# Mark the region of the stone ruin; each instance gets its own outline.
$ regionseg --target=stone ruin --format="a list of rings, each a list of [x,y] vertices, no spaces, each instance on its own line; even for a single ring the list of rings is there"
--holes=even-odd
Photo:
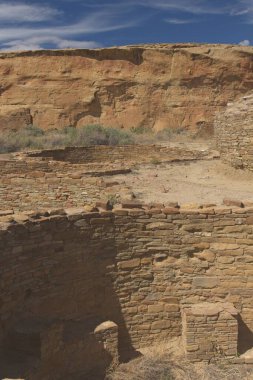
[[[0,378],[35,380],[103,379],[107,369],[138,355],[140,349],[181,336],[187,358],[194,362],[208,362],[223,361],[231,363],[251,365],[253,361],[251,357],[239,356],[253,347],[253,207],[244,207],[242,202],[218,206],[208,204],[184,208],[177,204],[145,204],[135,201],[123,201],[113,207],[106,202],[97,201],[95,207],[88,209],[81,205],[81,198],[77,198],[74,206],[54,196],[63,184],[66,190],[77,192],[77,187],[90,181],[87,172],[100,173],[104,170],[99,163],[94,162],[94,149],[82,149],[91,162],[77,165],[81,152],[72,148],[67,153],[61,150],[19,155],[1,162],[0,168],[5,179],[1,188],[3,202],[0,214],[1,281],[0,318]],[[42,196],[46,178],[50,178],[45,200],[51,201],[51,207],[29,210],[29,204],[15,204],[14,210],[9,208],[12,202],[12,187],[17,192],[23,183],[30,187],[37,182],[37,187],[30,199]],[[107,148],[96,148],[96,153],[102,157],[117,155],[121,148],[115,148],[109,156]],[[172,150],[164,150],[164,159],[176,159]],[[122,169],[123,158],[116,166],[112,159],[111,170]],[[143,158],[153,153],[144,148]],[[141,155],[136,148],[133,152],[140,161]],[[188,154],[188,159],[195,158]]]
[[[51,210],[50,212],[13,214],[1,212],[0,236],[1,256],[4,264],[1,268],[1,356],[0,375],[10,378],[15,368],[26,379],[72,379],[82,375],[84,379],[99,379],[108,367],[119,360],[126,360],[134,356],[138,349],[177,337],[183,336],[187,356],[190,360],[208,362],[219,359],[245,363],[245,359],[237,358],[237,352],[242,353],[253,347],[252,260],[253,226],[253,208],[205,208],[192,210],[168,207],[152,207],[128,203],[112,210],[86,212],[82,209]]]
[[[209,363],[218,359],[216,358],[234,358],[237,356],[238,328],[238,323],[237,318],[238,312],[231,303],[207,303],[195,304],[191,306],[188,305],[182,309],[182,330],[183,342],[187,356],[190,361],[205,361]]]
[[[253,95],[248,95],[233,103],[228,103],[227,107],[225,111],[217,115],[215,122],[215,130],[217,146],[220,152],[222,160],[236,168],[253,170]]]

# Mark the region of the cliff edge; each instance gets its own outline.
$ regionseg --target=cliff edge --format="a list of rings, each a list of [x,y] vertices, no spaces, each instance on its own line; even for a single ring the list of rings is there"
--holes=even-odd
[[[85,49],[51,50],[0,53],[0,129],[17,129],[31,123],[43,129],[58,128],[71,125],[78,127],[88,124],[101,124],[114,127],[127,128],[144,126],[158,131],[164,128],[183,128],[191,130],[212,133],[215,112],[222,110],[229,102],[252,90],[253,84],[253,47],[225,45],[175,44],[148,45],[117,47],[89,50]]]

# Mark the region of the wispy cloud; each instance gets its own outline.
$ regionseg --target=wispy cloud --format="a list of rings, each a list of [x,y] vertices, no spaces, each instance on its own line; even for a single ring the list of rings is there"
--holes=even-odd
[[[217,1],[212,2],[208,0],[156,0],[158,1],[150,0],[130,0],[130,3],[134,3],[140,5],[157,9],[172,11],[179,11],[188,13],[193,14],[220,14],[225,12],[229,8],[218,5]]]
[[[0,1],[0,50],[13,50],[42,49],[47,47],[62,48],[71,47],[82,48],[96,47],[100,46],[95,40],[94,34],[110,32],[134,27],[143,23],[144,17],[148,18],[155,14],[160,15],[160,19],[170,24],[181,25],[202,21],[204,15],[224,15],[237,18],[245,22],[253,23],[253,0],[234,0],[231,7],[231,0],[183,0],[75,0],[57,0],[58,8],[48,5],[43,5],[44,1],[34,0],[14,0],[9,2],[5,0]],[[77,8],[71,15],[67,14],[70,4]],[[52,0],[51,4],[57,3]],[[145,16],[140,16],[141,12]]]
[[[26,22],[30,23],[31,22],[36,22],[47,21],[53,19],[53,18],[62,14],[62,12],[58,10],[48,6],[38,5],[33,5],[24,3],[10,2],[0,2],[0,22],[13,22],[17,23]]]
[[[80,19],[79,21],[68,24],[64,23],[56,26],[49,23],[46,23],[41,26],[40,24],[27,25],[23,26],[16,26],[9,25],[5,27],[0,27],[0,45],[2,50],[6,49],[10,50],[21,49],[42,49],[46,43],[52,43],[55,48],[76,47],[96,47],[100,45],[92,41],[86,41],[85,35],[114,31],[125,28],[136,26],[136,20],[123,20],[118,9],[105,8],[104,10],[95,11]],[[49,21],[51,17],[48,16]]]
[[[163,20],[166,22],[172,24],[179,25],[188,24],[196,22],[196,20],[194,19],[186,19],[172,18],[168,18]]]
[[[58,36],[52,36],[50,37],[33,37],[25,39],[21,39],[9,41],[2,44],[2,49],[8,51],[31,50],[39,50],[43,49],[45,45],[49,45],[57,49],[74,48],[97,48],[102,46],[94,41],[72,40],[56,37]]]

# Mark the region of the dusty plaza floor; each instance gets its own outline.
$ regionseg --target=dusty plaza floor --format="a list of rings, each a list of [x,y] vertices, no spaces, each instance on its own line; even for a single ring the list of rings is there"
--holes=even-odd
[[[252,173],[247,173],[232,169],[222,163],[218,158],[210,161],[200,161],[154,165],[150,164],[141,166],[130,173],[126,175],[115,176],[114,179],[132,190],[138,199],[146,203],[153,202],[160,202],[164,203],[177,201],[179,204],[192,203],[198,204],[201,203],[209,203],[222,204],[223,198],[234,198],[241,200],[253,201],[252,185],[253,177]]]
[[[135,146],[133,155],[129,145],[126,156],[119,150],[126,148],[110,147],[101,148],[97,146],[90,157],[86,160],[85,151],[79,151],[73,162],[73,154],[62,158],[45,156],[53,152],[42,151],[39,156],[32,157],[23,153],[15,155],[0,155],[1,176],[0,183],[0,199],[3,209],[14,209],[14,211],[27,211],[37,209],[47,209],[63,207],[81,207],[85,205],[93,204],[100,200],[112,199],[115,203],[120,203],[124,200],[136,200],[146,204],[155,202],[165,204],[172,202],[177,202],[181,205],[194,206],[202,204],[222,204],[224,199],[233,199],[248,202],[250,206],[253,201],[252,185],[253,181],[253,173],[233,168],[222,162],[213,142],[191,141],[165,143],[161,146],[151,146],[159,151],[143,152],[144,146]],[[159,152],[160,148],[167,150]]]

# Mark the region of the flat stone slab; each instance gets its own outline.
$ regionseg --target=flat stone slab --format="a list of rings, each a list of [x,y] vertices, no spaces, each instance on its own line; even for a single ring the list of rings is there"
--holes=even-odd
[[[230,303],[211,303],[203,302],[205,303],[200,303],[192,306],[189,311],[192,315],[199,316],[212,316],[217,315],[222,312],[225,311],[229,313],[234,316],[238,314],[238,312],[234,306]]]

